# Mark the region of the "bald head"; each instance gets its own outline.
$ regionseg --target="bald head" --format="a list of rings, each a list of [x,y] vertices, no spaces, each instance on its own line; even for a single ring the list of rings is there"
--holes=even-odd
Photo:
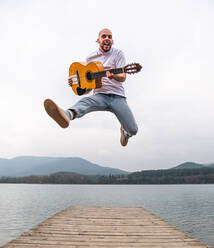
[[[99,36],[104,32],[106,32],[111,33],[112,36],[112,34],[111,30],[106,28],[105,28],[101,30],[98,35]]]

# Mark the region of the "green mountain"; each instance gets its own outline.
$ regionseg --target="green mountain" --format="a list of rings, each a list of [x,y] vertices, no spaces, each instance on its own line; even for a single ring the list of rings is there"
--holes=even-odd
[[[210,167],[214,167],[214,163],[210,163],[212,164],[204,164],[205,166]]]
[[[48,175],[53,173],[62,172],[71,172],[80,174],[85,175],[106,175],[113,174],[111,175],[125,174],[129,174],[129,172],[114,168],[108,167],[103,167],[96,164],[90,162],[84,159],[76,157],[70,157],[64,158],[60,157],[56,158],[50,157],[41,157],[25,156],[18,157],[11,159],[0,159],[0,177],[20,177],[34,175]]]
[[[197,163],[191,162],[187,162],[183,163],[177,166],[172,168],[173,169],[189,169],[200,168],[204,168],[205,166],[205,165]]]
[[[207,183],[214,184],[214,164],[201,164],[190,162],[184,163],[170,169],[146,170],[130,173],[107,167],[102,167],[80,158],[59,158],[37,157],[20,157],[9,160],[0,159],[0,173],[5,173],[0,175],[0,183],[23,183],[56,184],[205,184]]]

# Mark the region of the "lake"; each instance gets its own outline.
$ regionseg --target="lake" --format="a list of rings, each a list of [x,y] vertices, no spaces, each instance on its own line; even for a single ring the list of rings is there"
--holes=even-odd
[[[142,207],[159,216],[168,222],[204,243],[214,248],[214,185],[127,185],[42,185],[20,184],[0,184],[0,245],[2,245],[18,236],[54,214],[72,205],[91,206],[133,206]]]

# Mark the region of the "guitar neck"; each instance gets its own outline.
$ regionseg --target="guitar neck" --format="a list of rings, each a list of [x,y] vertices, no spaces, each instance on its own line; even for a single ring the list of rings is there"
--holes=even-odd
[[[106,72],[109,71],[114,74],[117,74],[124,73],[124,68],[114,68],[116,69],[112,69],[103,71],[95,72],[96,73],[91,73],[92,79],[94,79],[101,78],[106,76]]]

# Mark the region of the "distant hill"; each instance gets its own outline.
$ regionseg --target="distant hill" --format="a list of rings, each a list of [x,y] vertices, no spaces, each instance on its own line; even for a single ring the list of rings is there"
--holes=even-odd
[[[214,167],[214,163],[209,163],[211,164],[203,164],[207,167]]]
[[[214,167],[214,163],[206,164],[197,163],[193,162],[186,162],[184,163],[183,163],[174,167],[170,168],[173,169],[194,169],[194,168],[196,169],[201,168],[205,168],[210,167],[208,168],[212,167],[210,168]]]
[[[177,166],[172,168],[173,169],[187,169],[200,168],[204,168],[205,166],[205,165],[197,163],[191,162],[187,162],[183,163]]]
[[[61,172],[68,173],[74,173],[85,176],[90,176],[95,175],[99,176],[101,175],[105,176],[112,175],[127,175],[132,173],[126,171],[114,168],[108,167],[103,167],[99,165],[90,162],[84,159],[76,157],[50,157],[28,156],[20,156],[12,159],[8,159],[0,158],[0,177],[24,177],[33,175],[37,176],[44,175],[49,175]],[[193,169],[214,168],[214,163],[206,164],[197,163],[191,162],[186,162],[171,168],[167,170],[172,170],[177,169],[182,170],[189,169]],[[155,174],[157,170],[154,170],[150,173]],[[70,175],[69,178],[70,181]]]
[[[110,175],[108,174],[116,175],[120,175],[129,174],[129,172],[114,168],[108,167],[103,167],[96,164],[90,162],[84,159],[76,157],[70,157],[64,158],[60,157],[56,158],[52,157],[44,157],[24,156],[16,157],[12,159],[4,159],[0,158],[0,177],[20,177],[34,175],[48,175],[53,173],[62,172],[71,172],[84,175]]]
[[[98,175],[94,176],[86,175],[81,175],[76,173],[62,172],[55,173],[48,175],[36,175],[21,177],[0,177],[0,183],[7,183],[46,184],[214,184],[214,167],[202,167],[204,168],[184,169],[179,169],[157,170],[146,170],[144,171],[131,173],[127,175]]]
[[[0,183],[19,183],[52,184],[205,184],[207,183],[214,184],[214,164],[202,164],[191,162],[187,162],[174,167],[170,169],[150,170],[146,170],[130,173],[121,170],[108,167],[103,167],[92,163],[86,160],[79,158],[60,158],[38,157],[18,157],[13,159],[0,159]]]

